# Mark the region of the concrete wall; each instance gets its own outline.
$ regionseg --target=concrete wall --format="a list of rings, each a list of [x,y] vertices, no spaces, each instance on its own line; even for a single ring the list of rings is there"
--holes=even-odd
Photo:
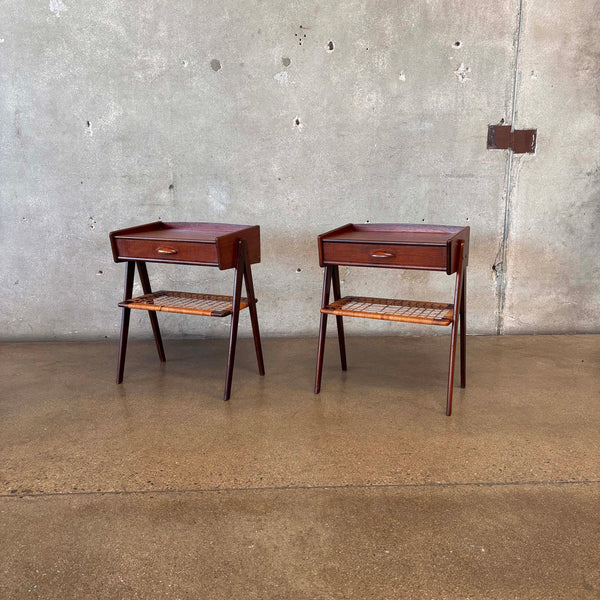
[[[236,0],[136,0],[5,0],[0,9],[0,173],[0,252],[0,335],[3,339],[116,338],[124,267],[111,262],[108,231],[157,219],[261,224],[263,261],[255,270],[261,329],[267,335],[315,335],[322,282],[316,249],[316,234],[347,222],[422,222],[472,226],[468,311],[470,333],[600,331],[599,237],[600,165],[598,79],[600,72],[599,4],[590,0],[515,0],[487,3],[471,0],[300,2]],[[345,292],[450,301],[453,281],[441,274],[343,269]],[[155,288],[229,293],[232,278],[216,269],[148,265]],[[487,125],[502,120],[538,129],[538,153],[524,157],[486,149]],[[161,320],[167,336],[226,336],[229,321],[170,315]],[[445,330],[357,320],[347,323],[350,333],[372,332],[427,335]],[[144,313],[131,320],[134,337],[151,334]],[[246,335],[250,326],[245,316],[240,329]]]

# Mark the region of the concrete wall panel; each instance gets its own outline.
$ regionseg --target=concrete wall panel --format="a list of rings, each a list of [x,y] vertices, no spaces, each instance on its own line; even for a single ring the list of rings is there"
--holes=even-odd
[[[473,0],[433,0],[425,2],[349,1],[344,3],[212,0],[204,2],[8,0],[2,5],[0,126],[2,293],[0,297],[0,331],[5,339],[97,338],[118,336],[123,266],[112,263],[107,233],[113,229],[157,219],[261,224],[263,261],[255,270],[261,329],[267,335],[315,335],[322,282],[316,249],[316,234],[346,222],[429,222],[472,226],[472,251],[469,274],[469,331],[490,334],[499,328],[498,283],[492,270],[503,235],[507,152],[486,150],[486,127],[511,115],[519,10],[518,0],[483,5]],[[560,10],[547,2],[526,2],[518,123],[539,127],[540,152],[524,161],[514,194],[504,293],[506,331],[554,330],[543,314],[530,311],[529,297],[543,295],[546,286],[565,281],[565,271],[578,266],[577,281],[558,289],[597,313],[598,297],[591,278],[597,272],[592,231],[598,175],[584,175],[593,167],[590,153],[573,145],[573,126],[580,141],[598,124],[597,106],[590,98],[598,56],[588,46],[594,34],[589,2],[570,2],[569,34],[554,20]],[[453,281],[438,274],[353,269],[342,272],[346,292],[449,301]],[[228,293],[231,279],[217,270],[149,265],[154,287]],[[166,336],[223,336],[229,329],[225,320],[170,316],[162,320]],[[350,332],[442,333],[439,329],[355,320],[347,324]],[[567,255],[552,247],[540,218],[546,213],[571,248]],[[560,330],[598,328],[585,316],[562,309]],[[132,321],[132,336],[149,336],[146,316],[138,313]],[[573,236],[587,243],[583,258],[573,247]],[[586,205],[589,219],[579,224],[573,218]],[[548,56],[540,56],[546,37],[553,43]],[[552,100],[552,85],[564,90]],[[547,251],[555,259],[549,272]]]
[[[600,100],[598,84],[600,76],[600,3],[575,1],[556,3],[546,0],[527,1],[524,14],[520,62],[517,123],[519,128],[537,127],[538,131],[538,146],[536,154],[518,159],[515,170],[516,187],[511,209],[511,222],[508,240],[507,283],[503,330],[509,333],[582,332],[597,332],[600,327],[600,146],[596,138],[600,129]]]

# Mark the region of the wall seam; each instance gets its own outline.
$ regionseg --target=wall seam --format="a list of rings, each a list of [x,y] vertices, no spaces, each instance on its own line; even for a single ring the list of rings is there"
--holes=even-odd
[[[506,161],[505,178],[504,217],[502,238],[493,267],[496,283],[497,308],[496,313],[496,334],[501,336],[504,332],[504,314],[506,299],[507,280],[506,276],[507,268],[507,257],[511,220],[511,214],[513,202],[513,193],[517,178],[513,172],[514,160],[514,152],[509,147]],[[517,113],[517,101],[519,77],[519,61],[522,35],[523,9],[524,0],[519,0],[517,29],[515,36],[515,56],[513,68],[513,85],[509,119],[511,126],[511,132],[515,130],[515,124]]]

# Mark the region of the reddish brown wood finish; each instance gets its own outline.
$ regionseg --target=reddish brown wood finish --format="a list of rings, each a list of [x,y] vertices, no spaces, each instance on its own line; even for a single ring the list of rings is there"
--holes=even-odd
[[[116,380],[117,384],[122,383],[124,371],[130,318],[131,309],[123,307],[118,360],[117,378]],[[126,268],[124,291],[124,301],[128,299],[132,294],[135,271],[135,262],[128,260]]]
[[[200,243],[173,241],[167,244],[163,241],[132,239],[117,239],[119,261],[126,259],[135,259],[153,262],[180,263],[208,266],[219,266],[216,243]]]
[[[340,353],[341,367],[343,371],[347,371],[347,365],[345,345],[345,340],[343,324],[343,315],[336,315],[336,320],[337,326],[339,347]],[[339,271],[339,267],[335,265],[332,272],[332,281],[334,301],[340,300],[341,296],[341,291]]]
[[[160,362],[166,362],[165,354],[161,335],[157,315],[153,312],[148,312],[159,357]],[[137,261],[138,272],[144,294],[151,294],[152,290],[145,262]]]
[[[265,375],[264,363],[259,328],[258,317],[256,307],[256,297],[254,291],[253,281],[249,259],[244,262],[244,280],[246,288],[247,298],[250,315],[256,354],[259,372],[261,376]]]
[[[461,367],[461,388],[466,388],[466,304],[467,270],[465,266],[463,275],[461,299],[460,318],[460,337]]]
[[[454,377],[455,358],[457,337],[457,322],[460,318],[455,317],[452,323],[449,368],[447,395],[446,415],[450,417],[452,410],[453,385]],[[454,302],[454,314],[456,315],[457,311],[461,312],[464,275],[463,263],[464,259],[464,248],[462,240],[459,243],[458,271],[455,285]],[[461,348],[461,360],[463,357],[463,353]]]
[[[158,221],[109,233],[115,262],[135,259],[148,261],[209,266],[217,266],[222,270],[234,268],[236,264],[237,241],[243,238],[246,242],[249,263],[254,264],[260,262],[260,226],[251,226],[216,223],[166,223]]]
[[[370,266],[391,267],[407,269],[434,270],[447,270],[447,250],[445,246],[399,246],[388,244],[355,243],[335,242],[324,242],[323,247],[323,264],[329,264],[355,266]]]
[[[195,265],[214,266],[222,270],[235,268],[234,286],[231,315],[232,316],[224,398],[230,399],[239,315],[242,306],[241,289],[244,280],[248,294],[247,305],[250,311],[252,328],[260,376],[265,374],[251,270],[251,264],[260,262],[260,227],[254,226],[207,223],[165,223],[158,221],[138,226],[111,232],[110,239],[115,262],[127,261],[124,298],[120,305],[123,309],[117,376],[117,383],[122,383],[126,352],[132,299],[133,282],[136,262],[145,296],[152,293],[145,262],[154,262]],[[160,360],[165,361],[163,345],[156,313],[157,307],[149,303],[148,309]],[[164,305],[160,310],[166,312],[186,312],[186,310]],[[196,311],[196,314],[206,314],[210,316],[223,316],[222,312]]]
[[[435,270],[444,270],[449,274],[456,272],[458,265],[458,243],[462,240],[465,246],[465,257],[468,257],[469,228],[447,226],[400,224],[348,224],[319,236],[319,255],[321,267],[327,264],[344,264],[358,266],[383,266],[399,268]],[[366,247],[361,251],[360,246]]]
[[[239,230],[217,237],[217,248],[219,260],[219,269],[226,269],[233,268],[236,266],[237,246],[238,239],[244,240],[246,244],[246,262],[249,264],[259,263],[261,259],[260,250],[260,229],[258,226],[248,227],[244,230]]]
[[[239,240],[237,247],[237,263],[234,277],[233,296],[233,307],[230,331],[230,339],[229,343],[224,400],[229,400],[231,392],[233,370],[235,355],[240,308],[242,283],[246,258],[246,246],[244,240]]]
[[[314,393],[319,394],[321,386],[324,351],[326,335],[327,321],[328,313],[321,312],[320,317],[320,321],[318,343],[317,364],[316,369]],[[333,269],[332,266],[325,266],[322,296],[322,301],[321,308],[326,307],[329,303]]]
[[[469,248],[469,227],[402,224],[348,224],[318,236],[319,264],[325,267],[321,308],[315,384],[315,393],[320,393],[327,320],[327,313],[335,314],[338,321],[338,335],[343,368],[345,368],[345,351],[342,316],[356,316],[356,311],[344,311],[336,306],[329,306],[330,289],[333,281],[335,301],[340,298],[338,265],[430,270],[443,271],[450,275],[456,273],[456,281],[453,305],[442,305],[448,310],[443,323],[425,318],[395,317],[388,320],[402,320],[428,324],[452,324],[446,414],[451,415],[455,357],[458,328],[460,323],[461,353],[461,387],[466,386],[466,270]],[[384,319],[389,318],[382,314],[365,313],[358,316]],[[438,305],[434,303],[424,303],[430,306]]]

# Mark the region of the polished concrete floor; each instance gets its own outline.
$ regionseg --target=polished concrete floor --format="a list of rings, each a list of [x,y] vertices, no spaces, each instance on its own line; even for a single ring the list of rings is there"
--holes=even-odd
[[[328,343],[321,395],[312,394],[316,340],[264,340],[267,376],[258,377],[251,340],[240,341],[231,401],[222,402],[226,341],[166,341],[167,364],[159,364],[151,342],[131,342],[123,385],[114,385],[116,343],[0,344],[0,598],[334,599],[600,599],[600,336],[469,337],[467,389],[456,388],[453,417],[444,416],[448,338],[349,338],[349,371],[341,373],[334,340]]]

